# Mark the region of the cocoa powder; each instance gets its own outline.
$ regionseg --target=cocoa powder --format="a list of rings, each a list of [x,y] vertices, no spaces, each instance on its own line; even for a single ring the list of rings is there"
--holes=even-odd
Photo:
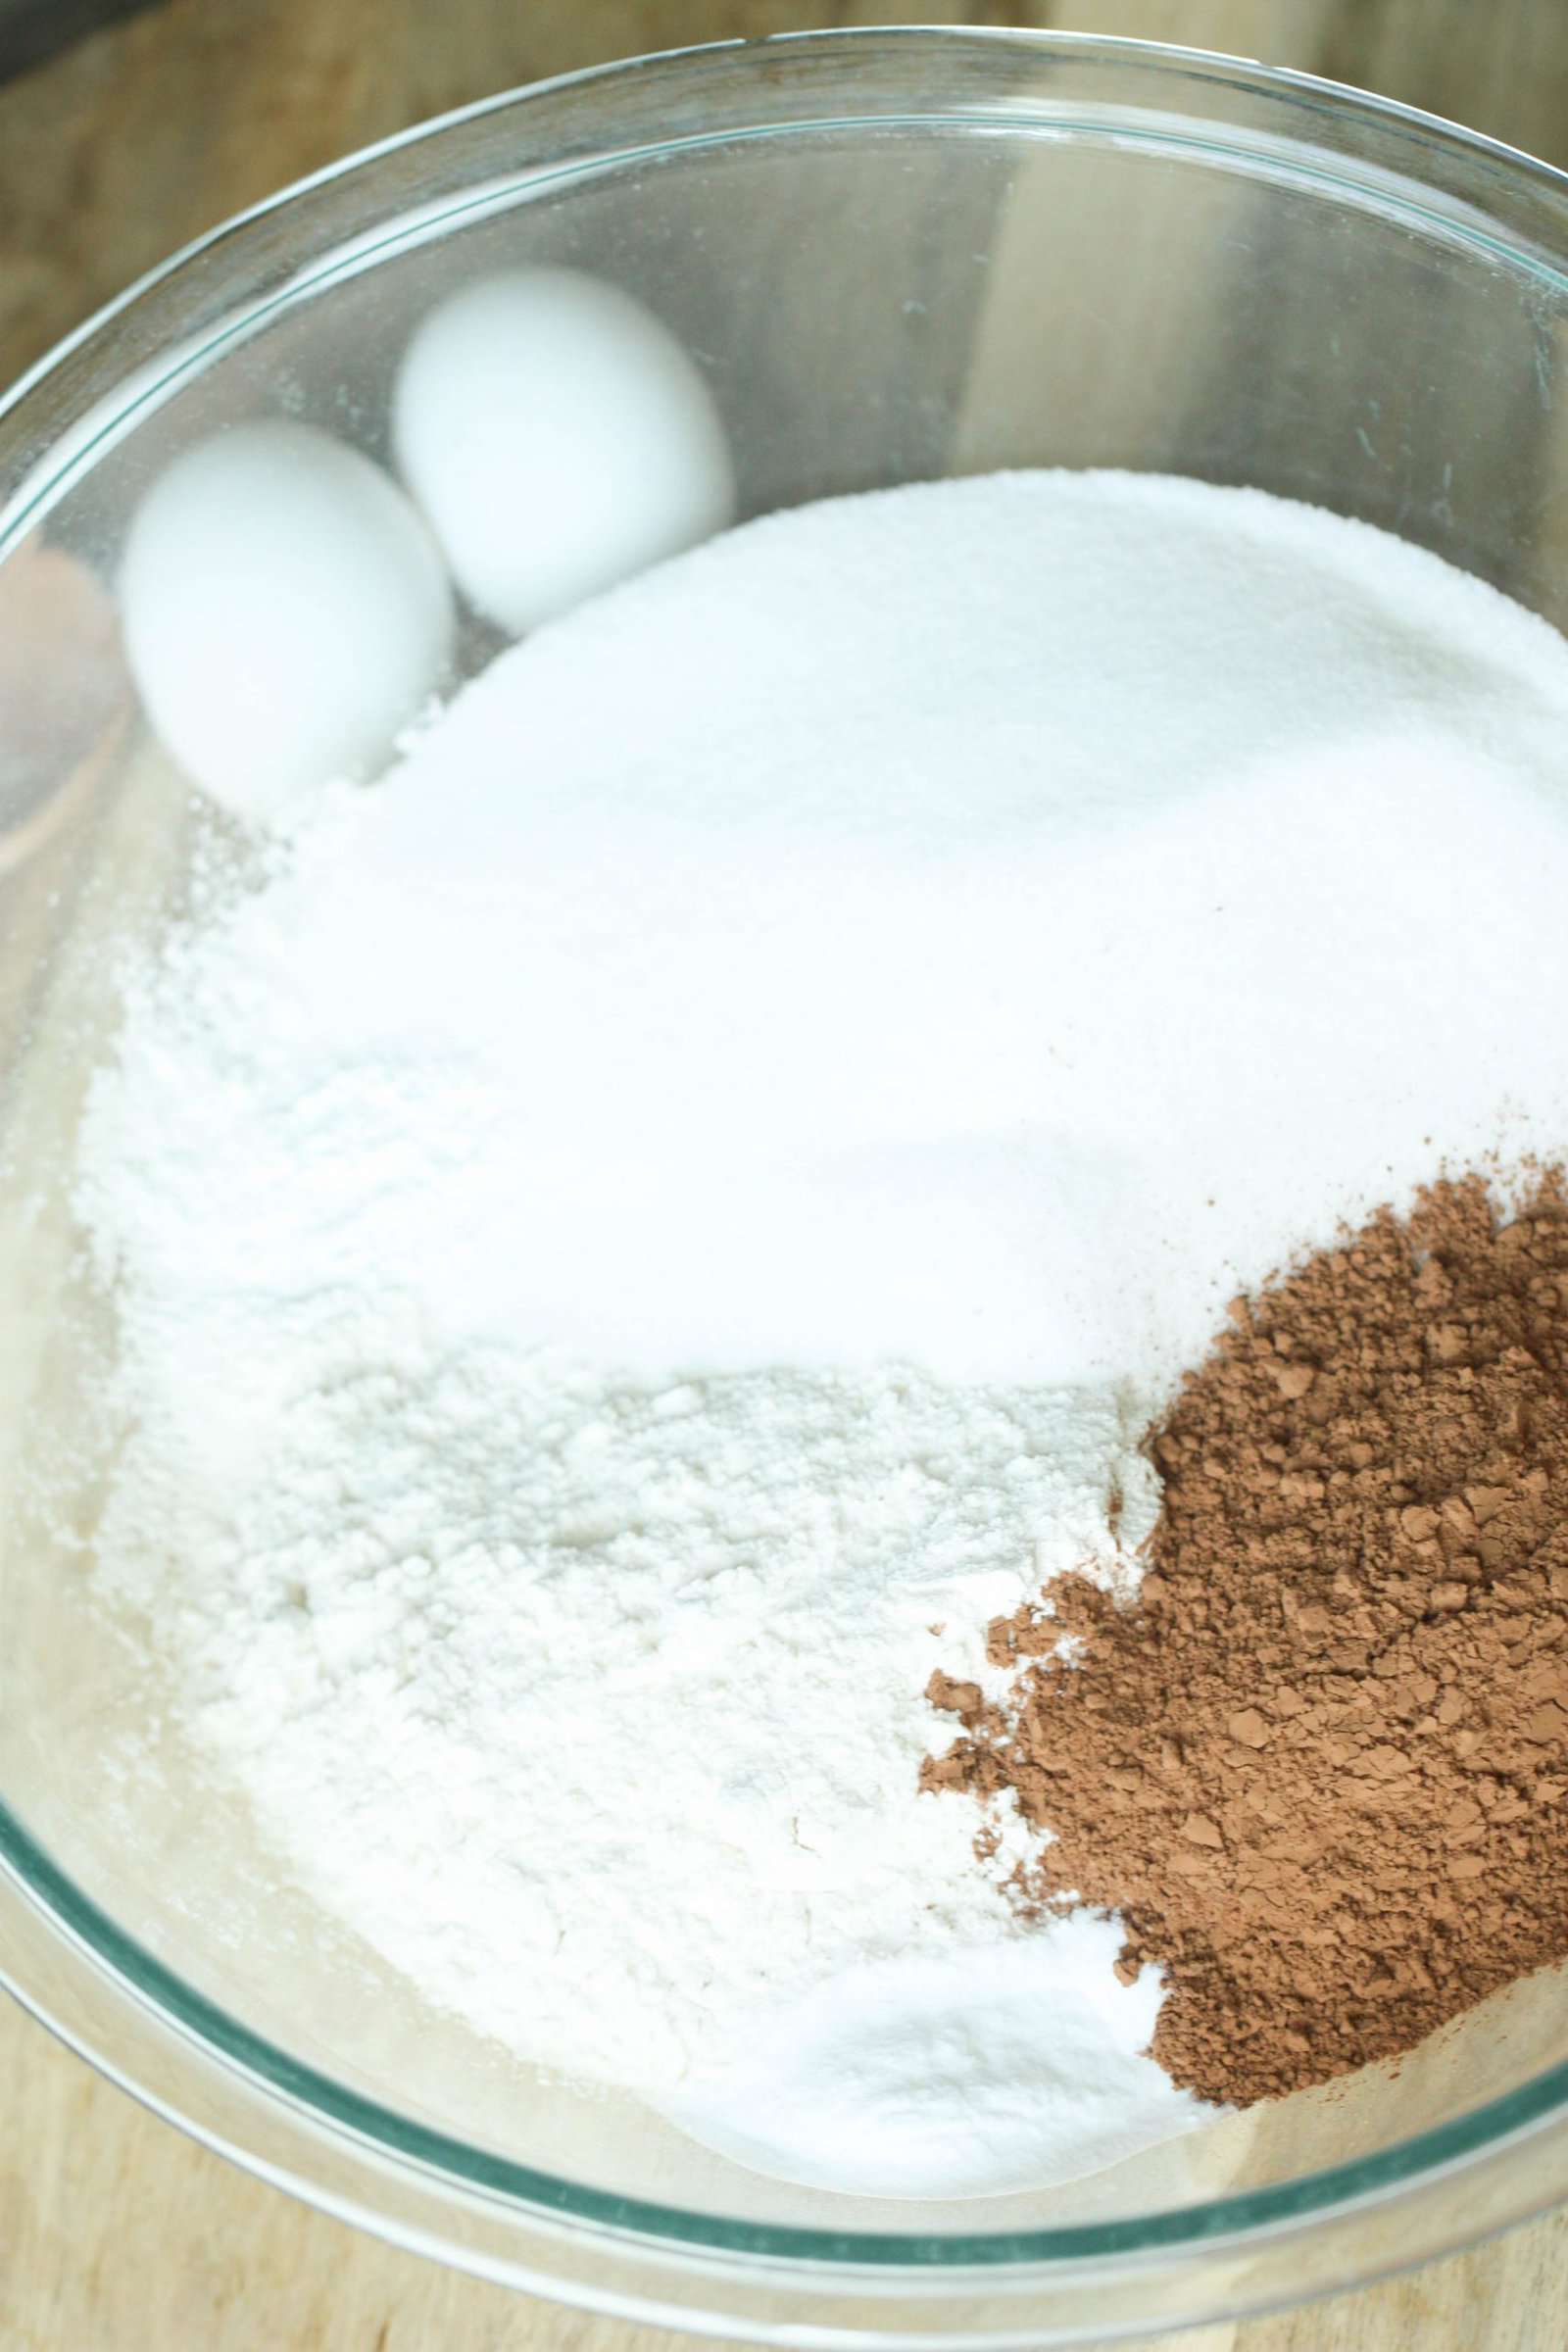
[[[1159,1961],[1169,1985],[1152,2047],[1174,2079],[1209,2099],[1242,2103],[1285,2093],[1404,2050],[1495,1988],[1568,1951],[1568,1200],[1557,1174],[1538,1178],[1523,1213],[1499,1225],[1484,1180],[1438,1183],[1406,1221],[1386,1212],[1248,1301],[1149,1440],[1164,1495],[1138,1599],[1123,1607],[1081,1576],[1056,1580],[1042,1606],[991,1627],[992,1659],[1020,1666],[1014,1701],[993,1708],[976,1686],[934,1677],[930,1696],[960,1718],[964,1736],[923,1771],[928,1789],[1015,1790],[1027,1820],[1055,1834],[1026,1893],[1117,1909],[1127,1925],[1122,1969]],[[1052,1655],[1063,1634],[1076,1638],[1072,1664]]]

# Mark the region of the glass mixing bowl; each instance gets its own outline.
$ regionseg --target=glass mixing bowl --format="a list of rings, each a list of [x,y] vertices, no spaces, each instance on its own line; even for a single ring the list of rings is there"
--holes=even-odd
[[[389,372],[414,321],[440,291],[504,260],[565,260],[637,289],[699,357],[732,435],[744,512],[943,473],[1040,464],[1169,469],[1312,500],[1415,539],[1562,623],[1568,613],[1568,180],[1478,137],[1349,91],[1215,58],[1073,37],[917,30],[804,36],[643,60],[484,104],[340,167],[203,241],[73,338],[20,387],[0,419],[0,1045],[6,1199],[0,1233],[0,1967],[23,1999],[118,2082],[239,2161],[338,2214],[487,2276],[612,2311],[789,2343],[1069,2343],[1266,2306],[1361,2279],[1479,2236],[1568,2191],[1568,1995],[1555,1976],[1515,1987],[1407,2061],[1141,2157],[1068,2189],[955,2205],[870,2204],[749,2176],[619,2102],[551,2088],[437,2015],[278,1881],[240,1808],[152,1723],[146,1649],[97,1607],[88,1571],[103,1459],[80,1374],[91,1335],[69,1210],[73,1120],[113,1018],[113,949],[168,918],[191,840],[192,799],[143,729],[118,659],[109,587],[131,503],[170,454],[224,420],[279,412],[315,419],[383,455]],[[492,647],[475,626],[463,649],[471,668]]]

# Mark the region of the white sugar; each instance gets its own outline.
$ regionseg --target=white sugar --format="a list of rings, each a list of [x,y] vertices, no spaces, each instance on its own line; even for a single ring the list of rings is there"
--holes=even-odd
[[[411,1186],[420,1277],[444,1312],[649,1371],[909,1359],[950,1378],[1044,1382],[1181,1364],[1202,1348],[1225,1298],[1347,1213],[1431,1174],[1440,1154],[1568,1136],[1568,1062],[1542,1012],[1568,981],[1568,838],[1555,789],[1568,711],[1568,660],[1557,637],[1493,593],[1388,538],[1252,495],[1113,476],[959,482],[788,514],[735,533],[588,608],[496,662],[386,787],[302,850],[296,871],[237,916],[216,954],[255,1013],[194,1020],[138,1091],[138,1115],[179,1138],[190,1085],[225,1104],[224,1221],[210,1238],[317,1286],[348,1259],[392,1266],[407,1258]],[[381,1178],[340,1161],[341,1218],[290,1181],[349,1101]],[[177,1164],[161,1172],[176,1254],[190,1268]],[[413,1137],[398,1092],[413,1085],[425,1104]]]

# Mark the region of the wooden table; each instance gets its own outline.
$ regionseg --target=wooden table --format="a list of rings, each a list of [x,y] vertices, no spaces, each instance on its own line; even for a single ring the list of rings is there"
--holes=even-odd
[[[1180,41],[1289,64],[1392,93],[1568,165],[1568,13],[1559,0],[1066,0],[1063,6],[972,5],[906,11],[881,0],[167,0],[0,89],[0,382],[172,247],[286,181],[397,127],[484,93],[615,56],[713,38],[921,15],[928,22],[1070,27]],[[9,2004],[0,2008],[0,2352],[654,2352],[680,2339],[568,2314],[441,2271],[309,2212],[210,2156],[108,2087]],[[1562,2216],[1397,2282],[1283,2318],[1205,2329],[1178,2340],[1192,2352],[1556,2352],[1568,2341],[1568,2218]]]

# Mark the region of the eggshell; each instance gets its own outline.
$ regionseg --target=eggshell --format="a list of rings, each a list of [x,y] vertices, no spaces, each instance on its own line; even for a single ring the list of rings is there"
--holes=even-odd
[[[573,270],[539,267],[477,280],[436,308],[416,330],[403,362],[394,394],[393,438],[399,469],[433,527],[461,586],[477,609],[515,635],[726,526],[734,513],[734,476],[725,431],[704,379],[679,342],[647,308],[617,286]]]
[[[339,775],[364,772],[384,759],[398,730],[440,682],[453,646],[454,612],[450,582],[428,530],[397,483],[363,454],[303,423],[271,419],[230,427],[188,449],[153,483],[133,516],[117,581],[126,656],[150,722],[174,760],[196,782],[246,819],[265,822],[304,790]]]

